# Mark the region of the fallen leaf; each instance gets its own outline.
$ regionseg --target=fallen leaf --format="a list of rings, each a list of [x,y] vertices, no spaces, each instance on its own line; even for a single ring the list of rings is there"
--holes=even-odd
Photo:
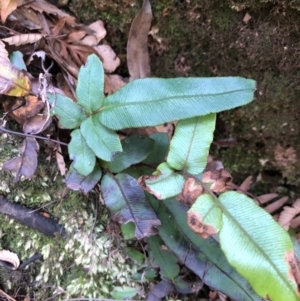
[[[74,31],[68,34],[66,40],[66,42],[70,43],[74,42],[78,42],[79,41],[84,37],[86,36],[86,32],[83,30],[77,30],[79,31]]]
[[[130,76],[130,81],[135,79],[148,77],[151,75],[149,55],[148,46],[148,35],[150,30],[152,18],[152,12],[151,5],[149,0],[144,0],[143,5],[141,9],[133,21],[130,30],[127,46],[127,63]]]
[[[23,126],[23,132],[27,134],[37,134],[43,131],[51,124],[52,120],[53,119],[46,114],[38,114],[28,119]]]
[[[228,184],[232,183],[232,178],[230,174],[224,169],[219,169],[221,170],[209,171],[205,172],[202,179],[203,183],[207,183],[210,184],[210,188],[213,192],[217,193],[221,193],[226,191],[227,189],[228,191]]]
[[[30,137],[26,137],[28,138],[25,138],[19,151],[21,155],[20,157],[16,157],[8,161],[4,162],[3,166],[3,170],[16,172],[15,178],[14,182],[18,182],[20,178],[22,175],[26,178],[31,178],[33,175],[37,167],[37,153],[39,149],[39,146],[35,138]]]
[[[20,261],[17,255],[17,254],[14,253],[7,250],[0,250],[0,260],[10,263],[13,267],[14,271],[15,270],[19,267],[20,263]]]
[[[240,190],[243,191],[247,191],[249,190],[253,180],[253,177],[252,176],[248,176],[239,186]]]
[[[9,60],[3,57],[0,57],[0,94],[3,94],[11,96],[19,96],[17,97],[28,95],[31,89],[31,83],[29,78],[24,71],[21,71],[11,64]]]
[[[10,37],[2,39],[2,41],[6,42],[10,45],[14,45],[17,46],[21,45],[35,43],[47,35],[44,34],[33,33],[29,34],[26,34],[14,35]]]
[[[84,176],[80,174],[76,171],[72,165],[71,166],[69,172],[67,173],[65,183],[68,188],[75,191],[80,191],[86,194],[94,188],[94,187],[100,179],[102,175],[101,169],[100,168],[96,166],[93,172],[88,175],[89,176]]]
[[[291,207],[287,206],[285,206],[279,217],[278,222],[285,230],[288,230],[290,226],[290,224],[292,220],[296,215],[300,213],[300,199],[297,199],[293,204]]]
[[[1,19],[2,23],[6,23],[5,22],[9,14],[17,8],[18,4],[18,0],[1,0],[0,3],[1,15]]]
[[[116,74],[110,75],[105,74],[104,90],[105,94],[111,94],[115,92],[125,85],[126,84],[122,77]]]
[[[282,207],[289,199],[288,197],[283,197],[278,200],[273,201],[272,203],[265,207],[264,208],[266,211],[270,213],[270,214],[274,212],[278,209]]]
[[[104,26],[104,25],[103,21],[99,20],[90,24],[89,27],[90,28],[94,31],[94,34],[93,34],[97,39],[97,43],[98,43],[105,37],[107,32]]]
[[[65,26],[66,22],[66,18],[64,17],[62,18],[61,18],[56,22],[55,26],[51,29],[51,33],[55,36],[59,35],[61,31]]]
[[[24,5],[27,9],[30,8],[41,13],[45,12],[47,14],[51,14],[55,15],[60,18],[65,18],[66,23],[70,24],[71,25],[75,25],[76,23],[76,18],[64,12],[55,6],[44,0],[39,0],[37,1],[31,1]]]
[[[36,51],[31,54],[27,60],[26,66],[27,65],[29,65],[31,61],[32,61],[34,56],[37,56],[35,57],[42,59],[40,60],[45,61],[46,55],[45,51],[41,50],[37,51]]]
[[[88,35],[80,42],[86,45],[95,46],[105,37],[107,32],[104,26],[104,24],[101,20],[97,20],[99,21],[94,22],[89,25],[89,28],[93,30],[95,32],[91,35]]]
[[[83,40],[80,41],[81,43],[82,44],[90,46],[95,46],[99,43],[97,43],[97,38],[93,35],[89,35],[85,37],[84,36]]]
[[[23,99],[16,99],[15,101],[9,100],[8,100],[3,103],[3,107],[5,112],[9,112],[9,116],[11,117],[18,122],[18,123],[23,125],[28,119],[34,116],[42,110],[44,106],[44,103],[35,96],[29,95],[25,97],[25,103]]]
[[[243,19],[243,22],[246,24],[249,22],[252,17],[251,17],[249,13],[246,13]]]
[[[110,73],[114,72],[116,68],[120,65],[120,60],[115,53],[112,48],[108,45],[99,45],[94,47],[102,59],[103,65],[105,72]]]

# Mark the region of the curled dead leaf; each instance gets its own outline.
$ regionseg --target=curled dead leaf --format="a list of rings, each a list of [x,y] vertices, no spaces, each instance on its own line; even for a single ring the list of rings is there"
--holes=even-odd
[[[9,116],[16,120],[19,124],[23,124],[30,118],[34,116],[42,110],[44,106],[44,103],[35,96],[30,95],[25,97],[25,102],[24,99],[17,99],[14,101],[10,100],[6,101],[3,103],[4,111],[9,113]]]
[[[26,34],[14,35],[10,37],[2,39],[2,41],[6,42],[10,45],[14,45],[17,46],[21,45],[34,43],[46,36],[43,34],[32,33],[30,34]]]
[[[52,118],[45,114],[38,114],[28,119],[23,126],[23,132],[27,134],[37,134],[43,131],[51,124],[52,120]]]
[[[185,182],[184,187],[182,191],[176,198],[178,200],[182,203],[184,203],[190,206],[194,203],[198,196],[200,196],[203,192],[203,187],[199,184],[198,184],[194,178],[188,178]]]
[[[81,43],[92,46],[96,46],[106,35],[106,30],[104,26],[104,23],[100,20],[97,21],[92,23],[89,26],[87,26],[95,32],[91,35],[88,35],[82,39]]]
[[[203,238],[205,239],[217,233],[216,229],[213,226],[204,224],[203,225],[202,218],[197,212],[189,211],[187,214],[187,223],[192,230],[197,234]]]
[[[17,255],[17,254],[14,253],[7,250],[0,250],[0,260],[10,263],[13,267],[14,271],[15,270],[19,267],[20,263],[20,261]]]
[[[232,178],[230,174],[224,169],[219,169],[221,170],[209,171],[205,172],[203,175],[202,182],[204,183],[211,184],[210,187],[211,190],[216,193],[221,193],[226,191],[229,189],[228,185],[232,183]]]

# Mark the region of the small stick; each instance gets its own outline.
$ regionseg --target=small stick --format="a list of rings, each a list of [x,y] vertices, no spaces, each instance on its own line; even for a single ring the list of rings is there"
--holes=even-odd
[[[68,144],[54,139],[51,139],[49,138],[36,135],[23,133],[17,132],[7,129],[2,126],[0,126],[0,132],[2,132],[18,136],[23,137],[30,137],[42,140],[49,141],[56,143],[61,145],[68,146]]]

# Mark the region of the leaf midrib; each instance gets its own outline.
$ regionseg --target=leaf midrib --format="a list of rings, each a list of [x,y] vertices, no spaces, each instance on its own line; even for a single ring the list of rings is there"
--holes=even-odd
[[[203,254],[211,264],[219,270],[225,275],[243,291],[251,300],[256,300],[252,298],[252,297],[237,280],[230,276],[230,273],[226,272],[223,268],[219,266],[218,261],[219,260],[213,261],[212,259],[214,258],[209,257],[206,252],[202,251],[202,249],[197,247],[185,232],[185,230],[181,228],[181,226],[179,222],[172,212],[169,210],[167,206],[163,203],[163,204],[172,215],[174,220],[177,225],[177,227],[182,234],[188,242],[190,242],[191,245],[195,247],[195,248],[198,252]],[[221,247],[219,243],[220,249]],[[200,260],[198,257],[197,258]]]
[[[286,280],[286,279],[282,274],[282,272],[278,269],[276,265],[265,252],[256,242],[240,224],[229,212],[223,205],[218,199],[219,204],[220,202],[219,206],[222,210],[224,215],[226,212],[226,216],[234,222],[237,226],[237,227],[251,243],[252,241],[255,248],[256,247],[260,252],[266,260],[279,276],[285,284],[289,287],[292,292],[294,291],[292,286],[290,282]],[[214,205],[218,207],[218,204]],[[221,230],[219,231],[222,231],[222,227]]]
[[[250,89],[244,89],[234,90],[226,92],[210,94],[200,94],[180,95],[174,95],[172,96],[155,99],[144,100],[140,101],[128,102],[121,103],[123,102],[116,102],[112,104],[105,104],[105,103],[109,102],[110,96],[106,97],[105,102],[103,106],[101,107],[100,111],[102,111],[110,109],[117,107],[137,105],[151,104],[164,101],[191,98],[195,98],[204,97],[202,98],[210,97],[214,97],[219,96],[228,95],[240,92],[247,92],[247,91],[251,92],[253,90],[249,88]],[[125,98],[121,94],[120,98]],[[250,100],[252,99],[251,97]]]

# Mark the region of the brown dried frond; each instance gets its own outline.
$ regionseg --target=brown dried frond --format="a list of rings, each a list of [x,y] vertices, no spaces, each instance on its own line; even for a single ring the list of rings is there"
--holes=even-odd
[[[252,176],[248,176],[239,186],[240,190],[243,191],[247,191],[249,190],[251,185],[253,181],[253,177]]]
[[[275,212],[275,211],[283,206],[289,199],[290,198],[286,196],[284,197],[283,197],[273,202],[267,206],[263,208],[268,212],[271,213]]]
[[[279,217],[278,223],[286,230],[288,230],[291,225],[291,221],[293,220],[296,215],[300,213],[300,199],[298,199],[293,203],[292,207],[285,206],[283,210]]]
[[[278,194],[274,193],[267,193],[269,194],[264,194],[257,197],[257,201],[258,200],[260,204],[264,204],[272,200],[272,199],[276,199],[274,198],[278,197]]]

